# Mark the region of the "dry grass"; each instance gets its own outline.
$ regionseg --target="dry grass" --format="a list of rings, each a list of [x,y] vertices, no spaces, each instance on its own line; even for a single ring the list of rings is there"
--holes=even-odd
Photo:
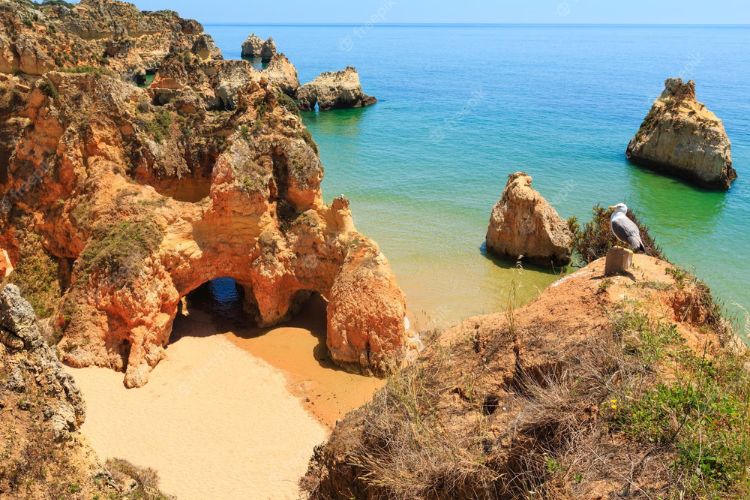
[[[152,469],[138,467],[123,459],[114,458],[106,460],[105,467],[120,486],[127,498],[131,500],[167,500],[173,498],[165,494],[159,490],[159,480],[157,472]],[[125,488],[122,486],[130,486]]]

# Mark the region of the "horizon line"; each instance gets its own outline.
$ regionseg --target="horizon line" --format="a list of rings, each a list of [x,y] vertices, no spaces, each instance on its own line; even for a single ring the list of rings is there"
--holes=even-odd
[[[451,23],[435,22],[404,22],[382,23],[360,22],[322,22],[316,23],[302,22],[200,22],[205,26],[265,26],[288,27],[356,27],[365,26],[374,28],[381,27],[671,27],[723,27],[750,28],[750,23],[614,23],[541,23],[509,22],[488,23],[474,22]]]

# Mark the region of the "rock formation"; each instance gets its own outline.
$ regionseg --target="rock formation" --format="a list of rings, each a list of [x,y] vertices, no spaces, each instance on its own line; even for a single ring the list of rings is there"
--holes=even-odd
[[[242,44],[241,55],[244,58],[260,58],[264,62],[269,62],[276,53],[276,46],[274,40],[270,37],[265,41],[256,35],[251,33]]]
[[[680,78],[666,80],[664,91],[654,104],[637,133],[627,147],[627,157],[634,163],[685,179],[699,186],[712,189],[728,189],[737,176],[732,166],[731,145],[721,120],[696,99],[695,81],[684,83]]]
[[[342,71],[323,73],[312,81],[301,86],[297,93],[298,106],[303,110],[315,110],[316,103],[321,111],[344,108],[357,108],[367,106],[376,103],[376,98],[366,95],[362,90],[359,76],[355,68],[348,67]]]
[[[271,59],[267,67],[261,72],[268,80],[279,88],[282,92],[291,97],[295,96],[300,85],[296,68],[294,66],[284,54],[275,54]]]
[[[747,353],[726,335],[706,287],[655,258],[637,254],[632,276],[604,277],[604,258],[551,285],[533,302],[511,313],[502,312],[469,319],[435,337],[415,363],[395,374],[371,402],[347,415],[336,427],[327,443],[316,448],[302,485],[313,499],[384,498],[525,498],[531,490],[540,498],[614,498],[629,490],[643,496],[667,498],[678,494],[693,481],[700,483],[729,464],[743,475],[745,450],[733,444],[748,436],[744,419],[730,417],[736,407],[744,416],[746,388],[750,377],[742,368]],[[715,450],[733,449],[718,463],[708,460],[701,471],[679,449],[703,450],[706,445]],[[731,497],[746,484],[740,478],[716,482],[718,497]],[[694,388],[706,384],[718,391],[715,396]],[[714,384],[724,376],[732,379],[719,389]],[[710,366],[716,378],[707,377],[704,366]],[[702,409],[694,412],[683,410],[683,404]],[[716,425],[703,425],[716,417]]]
[[[272,325],[286,320],[311,293],[318,293],[328,300],[328,342],[332,356],[340,365],[359,371],[381,375],[398,366],[413,344],[405,325],[406,301],[377,245],[354,229],[347,203],[343,198],[330,207],[323,202],[320,186],[323,173],[315,142],[279,88],[245,62],[206,57],[203,44],[196,45],[196,26],[171,14],[157,15],[172,21],[152,37],[172,41],[171,52],[162,56],[153,84],[146,90],[121,77],[129,71],[127,64],[120,67],[121,74],[98,71],[3,75],[1,86],[15,90],[0,112],[4,129],[18,132],[5,142],[9,158],[1,176],[0,247],[6,250],[16,271],[9,278],[20,283],[38,283],[46,293],[60,292],[47,306],[61,339],[58,348],[64,362],[77,367],[97,365],[125,371],[126,386],[145,385],[149,371],[163,358],[181,298],[214,277],[233,277],[245,290],[246,309],[253,312],[259,325]],[[124,3],[87,0],[82,7],[131,11]],[[44,39],[37,44],[47,51]],[[58,30],[58,37],[72,36]]]
[[[493,209],[486,237],[487,250],[497,255],[515,260],[520,258],[541,265],[565,265],[570,262],[573,236],[565,221],[561,219],[555,209],[536,191],[531,186],[533,178],[522,172],[516,172],[510,176],[500,199]]]
[[[78,4],[52,3],[42,5],[21,0],[5,0],[0,3],[0,73],[20,73],[39,76],[48,71],[55,70],[85,71],[95,67],[101,70],[111,70],[124,75],[134,75],[145,69],[157,68],[164,57],[171,51],[189,50],[195,46],[205,46],[206,52],[215,56],[219,55],[208,35],[204,35],[202,26],[197,21],[181,19],[173,11],[141,12],[133,5],[113,0],[81,0]]]
[[[65,372],[54,351],[46,341],[44,330],[38,321],[30,304],[21,296],[18,288],[11,284],[0,287],[0,448],[4,450],[0,466],[0,498],[111,498],[115,499],[140,498],[136,475],[141,472],[138,468],[121,460],[109,461],[103,466],[78,430],[85,417],[85,405],[73,378]]]

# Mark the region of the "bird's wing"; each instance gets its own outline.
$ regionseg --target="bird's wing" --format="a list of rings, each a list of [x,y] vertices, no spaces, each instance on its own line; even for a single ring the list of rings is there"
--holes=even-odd
[[[614,218],[611,223],[612,229],[616,237],[622,241],[628,243],[633,248],[637,250],[643,246],[638,226],[626,216]]]

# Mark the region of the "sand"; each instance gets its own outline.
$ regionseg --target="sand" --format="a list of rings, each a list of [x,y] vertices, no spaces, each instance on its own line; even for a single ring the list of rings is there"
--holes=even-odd
[[[128,390],[123,386],[121,373],[99,368],[69,369],[81,388],[87,403],[87,417],[82,429],[101,459],[117,457],[158,471],[164,491],[180,499],[233,498],[281,499],[298,497],[297,481],[305,471],[314,446],[324,441],[335,422],[347,412],[369,400],[383,381],[351,374],[333,368],[323,348],[324,305],[312,302],[290,325],[270,330],[231,328],[200,310],[176,319],[174,340],[167,349],[168,357],[157,366],[144,388]]]

